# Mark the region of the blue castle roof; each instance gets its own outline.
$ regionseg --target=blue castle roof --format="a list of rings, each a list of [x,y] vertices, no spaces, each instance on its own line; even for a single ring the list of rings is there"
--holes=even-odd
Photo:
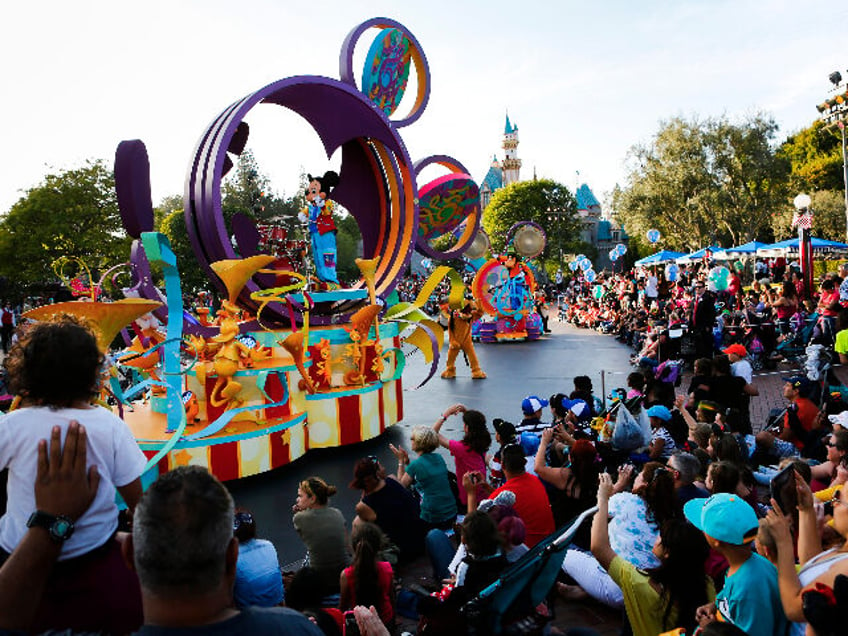
[[[512,124],[511,123],[507,112],[505,125],[504,134],[511,134],[518,131],[518,127]]]
[[[606,241],[611,240],[611,222],[604,220],[598,221],[597,230],[597,239],[600,241]]]
[[[503,181],[501,169],[492,166],[487,173],[481,184],[481,190],[484,184],[488,186],[491,192],[493,192],[503,187]]]
[[[582,210],[587,210],[593,207],[600,207],[600,203],[590,189],[587,184],[582,184],[577,190],[576,195],[577,205],[577,209]]]

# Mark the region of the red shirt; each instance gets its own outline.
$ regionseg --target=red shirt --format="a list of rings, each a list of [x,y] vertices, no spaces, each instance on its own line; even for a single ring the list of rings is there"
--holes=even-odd
[[[509,479],[504,485],[492,492],[489,498],[494,499],[502,492],[507,490],[514,493],[516,500],[514,508],[526,526],[526,545],[531,548],[555,530],[554,520],[547,494],[540,480],[532,474],[525,473],[519,476]]]
[[[799,397],[794,400],[798,407],[797,414],[802,427],[805,431],[809,432],[813,429],[819,409],[809,398]],[[793,436],[792,443],[799,449],[803,449],[803,442]],[[784,426],[788,428],[789,426],[788,420],[789,414],[784,415]]]

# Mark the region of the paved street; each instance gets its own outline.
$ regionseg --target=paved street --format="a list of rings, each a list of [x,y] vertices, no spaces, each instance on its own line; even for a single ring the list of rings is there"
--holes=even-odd
[[[591,376],[597,395],[601,390],[601,370],[607,378],[607,387],[622,386],[629,367],[629,350],[611,337],[551,321],[552,334],[539,341],[527,343],[478,344],[476,348],[483,368],[489,376],[486,380],[471,380],[469,371],[460,357],[458,364],[458,379],[448,381],[436,377],[418,391],[405,391],[404,420],[378,438],[352,447],[314,451],[290,465],[264,475],[228,483],[237,503],[251,508],[256,516],[260,535],[274,542],[282,562],[287,563],[303,557],[304,547],[292,527],[290,511],[299,481],[310,475],[318,475],[335,485],[340,492],[330,501],[350,520],[359,494],[347,488],[355,461],[362,456],[374,454],[392,470],[397,465],[388,448],[389,443],[408,445],[408,431],[416,424],[432,424],[448,405],[460,402],[485,413],[489,422],[496,416],[515,422],[521,418],[520,402],[528,393],[547,398],[555,392],[571,392],[573,376],[582,374]],[[425,377],[427,368],[420,353],[414,353],[407,361],[404,383],[407,388],[415,387]],[[460,418],[453,418],[441,429],[449,437],[461,437]]]

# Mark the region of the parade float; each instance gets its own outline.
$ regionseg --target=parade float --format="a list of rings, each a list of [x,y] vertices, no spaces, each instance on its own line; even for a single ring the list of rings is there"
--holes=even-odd
[[[430,72],[422,48],[409,30],[394,20],[379,18],[360,23],[344,40],[340,57],[340,79],[311,75],[289,77],[267,85],[225,107],[201,134],[189,165],[184,198],[184,218],[197,263],[178,263],[166,237],[154,231],[147,150],[140,140],[120,142],[115,157],[116,188],[124,227],[133,240],[129,268],[131,282],[118,303],[99,300],[100,284],[85,276],[87,299],[33,309],[26,316],[39,321],[64,312],[84,317],[95,326],[103,353],[121,332],[129,346],[110,356],[108,391],[102,396],[130,426],[149,461],[145,482],[176,466],[191,464],[207,467],[222,480],[238,479],[286,465],[313,449],[339,446],[371,439],[402,419],[404,353],[416,346],[431,366],[425,382],[435,374],[445,333],[421,308],[444,278],[450,279],[449,305],[460,308],[465,291],[457,273],[438,266],[414,302],[386,303],[415,249],[439,261],[462,254],[475,240],[481,216],[477,186],[461,163],[443,154],[413,162],[398,131],[420,119],[430,97]],[[226,222],[222,209],[221,183],[245,149],[250,133],[247,115],[260,104],[286,108],[302,117],[318,134],[328,158],[341,149],[341,170],[309,178],[306,209],[299,215],[303,234],[296,240],[278,227],[261,226],[243,213]],[[335,227],[331,216],[337,204],[355,217],[362,237],[361,280],[344,289],[335,277]],[[223,299],[219,307],[184,307],[180,268],[200,266]],[[354,48],[365,34],[373,35],[358,85],[353,66]],[[394,119],[414,68],[416,90],[409,113]],[[448,173],[420,186],[416,179],[426,166],[440,167]],[[447,250],[436,249],[432,242],[448,232],[455,238]],[[134,379],[129,386],[119,378],[128,374]]]
[[[475,335],[484,343],[507,341],[538,340],[543,333],[542,320],[536,310],[536,278],[526,261],[538,257],[546,246],[546,232],[537,224],[529,221],[516,224],[508,232],[506,249],[504,253],[484,262],[477,271],[471,288],[475,299],[486,316],[475,324]]]

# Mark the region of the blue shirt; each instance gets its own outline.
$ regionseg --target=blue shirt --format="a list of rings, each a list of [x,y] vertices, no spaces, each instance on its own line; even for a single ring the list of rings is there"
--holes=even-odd
[[[421,455],[409,464],[405,471],[414,478],[416,487],[422,496],[420,511],[421,518],[425,521],[431,523],[441,523],[456,517],[457,511],[457,504],[448,480],[448,471],[447,466],[443,458],[434,452],[429,452]]]
[[[251,606],[273,607],[280,604],[284,598],[282,579],[277,553],[272,543],[262,539],[253,539],[240,544],[238,557],[234,590],[234,598],[236,606],[240,608]]]
[[[723,588],[716,596],[716,608],[721,620],[731,622],[751,636],[782,636],[786,634],[787,620],[783,611],[778,586],[778,577],[776,568],[766,559],[755,552],[734,574],[728,574]]]

